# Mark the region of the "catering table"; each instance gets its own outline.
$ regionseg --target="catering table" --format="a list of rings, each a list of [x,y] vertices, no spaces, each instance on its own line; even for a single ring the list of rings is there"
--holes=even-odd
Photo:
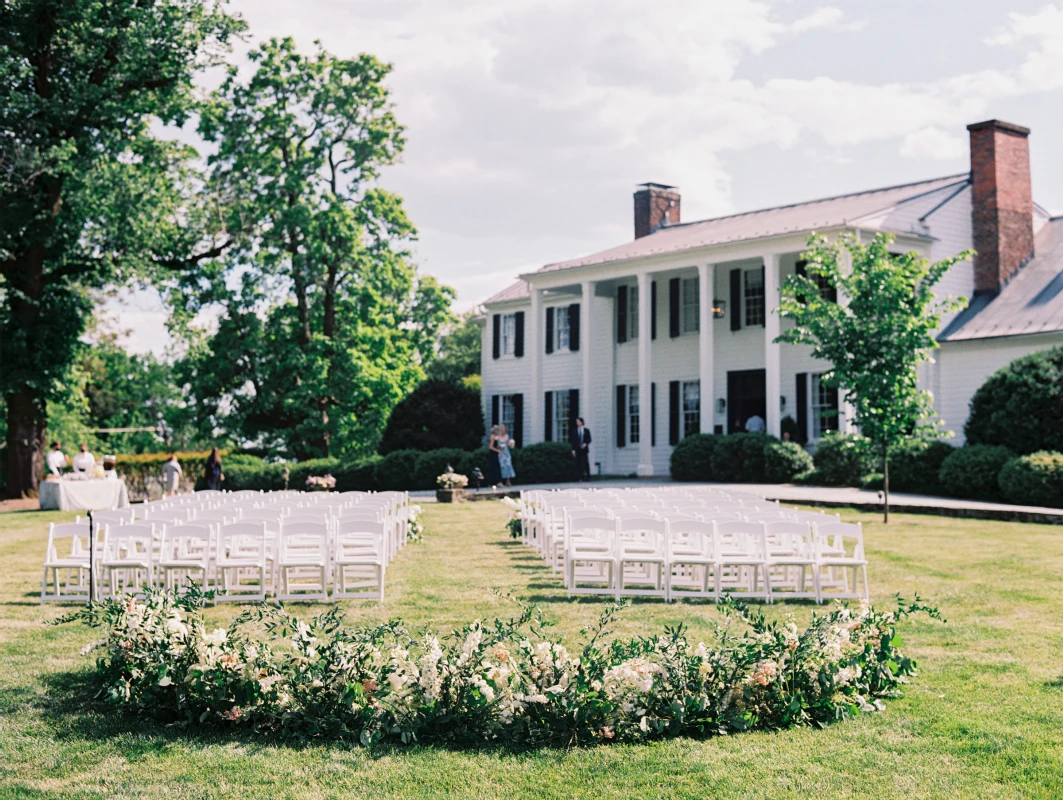
[[[130,505],[126,486],[123,480],[102,478],[86,480],[44,480],[39,483],[39,500],[41,510],[99,510],[126,507]]]

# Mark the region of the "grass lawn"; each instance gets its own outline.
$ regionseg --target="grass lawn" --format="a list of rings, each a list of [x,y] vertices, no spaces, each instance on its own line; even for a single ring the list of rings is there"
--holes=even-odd
[[[899,515],[887,529],[873,514],[843,513],[844,520],[864,522],[874,602],[890,605],[893,593],[919,594],[941,607],[947,626],[924,618],[901,626],[906,651],[919,661],[920,673],[901,700],[888,701],[885,712],[819,730],[743,734],[703,742],[682,740],[650,745],[618,745],[571,751],[452,750],[428,747],[366,749],[343,745],[295,747],[255,738],[181,730],[135,719],[92,699],[90,659],[77,653],[96,633],[81,626],[45,627],[40,623],[66,612],[62,606],[37,604],[47,523],[72,517],[60,513],[17,512],[0,515],[0,797],[281,797],[782,798],[1062,798],[1063,783],[1063,528]],[[416,624],[430,621],[447,630],[468,620],[509,614],[509,605],[491,592],[500,589],[540,604],[571,644],[602,607],[596,599],[567,600],[558,580],[534,555],[504,534],[505,508],[487,503],[426,507],[427,540],[407,547],[389,569],[386,604],[350,604],[348,620],[366,624],[397,616]],[[625,612],[616,633],[634,635],[684,621],[697,639],[716,612],[712,604],[639,602]],[[812,606],[779,604],[769,613],[808,619]],[[207,612],[222,625],[237,610],[224,606]],[[295,605],[296,613],[312,614],[313,607]]]

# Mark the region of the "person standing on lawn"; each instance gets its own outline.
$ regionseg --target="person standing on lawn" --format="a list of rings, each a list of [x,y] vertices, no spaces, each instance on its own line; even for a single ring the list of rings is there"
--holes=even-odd
[[[591,431],[585,426],[583,418],[577,418],[575,427],[570,432],[570,443],[575,463],[576,480],[581,481],[585,477],[590,478],[589,446],[592,442]]]
[[[206,462],[204,470],[204,476],[209,490],[220,491],[221,487],[221,483],[224,479],[222,468],[221,458],[217,448],[215,446],[212,450]]]

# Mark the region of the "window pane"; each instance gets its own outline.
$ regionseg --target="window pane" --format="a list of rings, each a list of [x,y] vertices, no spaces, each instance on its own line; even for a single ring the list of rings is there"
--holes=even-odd
[[[763,274],[759,268],[744,271],[744,288],[745,322],[746,326],[765,325],[765,296]]]
[[[638,443],[640,440],[640,420],[639,397],[639,390],[637,386],[630,386],[628,390],[629,437],[631,443]]]
[[[505,355],[511,355],[515,354],[516,329],[516,322],[515,315],[504,315],[502,318],[502,353]]]
[[[567,306],[565,307],[557,307],[555,311],[556,343],[556,349],[561,350],[568,349],[569,345],[569,310]]]
[[[683,437],[700,432],[700,383],[695,381],[682,383],[683,433]]]
[[[568,442],[570,428],[569,427],[569,395],[567,391],[558,391],[554,393],[555,403],[555,441]]]
[[[828,432],[837,430],[836,399],[837,395],[835,390],[825,385],[821,380],[821,374],[812,374],[811,379],[811,389],[810,393],[812,424],[812,438],[817,439]]]
[[[506,426],[508,435],[511,439],[515,438],[515,411],[513,399],[514,395],[503,395],[501,401],[501,423]]]

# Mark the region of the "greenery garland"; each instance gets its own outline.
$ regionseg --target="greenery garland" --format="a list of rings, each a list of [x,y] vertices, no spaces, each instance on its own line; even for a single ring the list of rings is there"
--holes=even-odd
[[[661,635],[605,641],[605,634],[623,603],[604,610],[595,626],[583,631],[587,643],[576,654],[547,634],[540,610],[522,605],[515,619],[472,623],[446,637],[429,630],[411,632],[398,620],[373,628],[344,627],[340,610],[334,607],[304,623],[279,605],[264,604],[245,610],[228,629],[207,630],[201,609],[208,595],[195,586],[184,593],[149,589],[144,599],[111,600],[82,609],[56,622],[78,620],[104,629],[105,637],[82,651],[102,650],[98,665],[101,694],[117,705],[140,714],[196,725],[254,729],[296,739],[343,739],[372,745],[383,742],[501,743],[568,746],[613,741],[642,741],[682,736],[700,738],[746,730],[820,726],[883,708],[883,699],[900,696],[902,686],[916,671],[915,662],[898,651],[897,621],[919,611],[939,619],[937,611],[917,600],[890,612],[840,606],[814,617],[803,632],[792,622],[768,622],[762,614],[732,600],[723,602],[712,645],[689,642],[684,627],[666,628]]]

